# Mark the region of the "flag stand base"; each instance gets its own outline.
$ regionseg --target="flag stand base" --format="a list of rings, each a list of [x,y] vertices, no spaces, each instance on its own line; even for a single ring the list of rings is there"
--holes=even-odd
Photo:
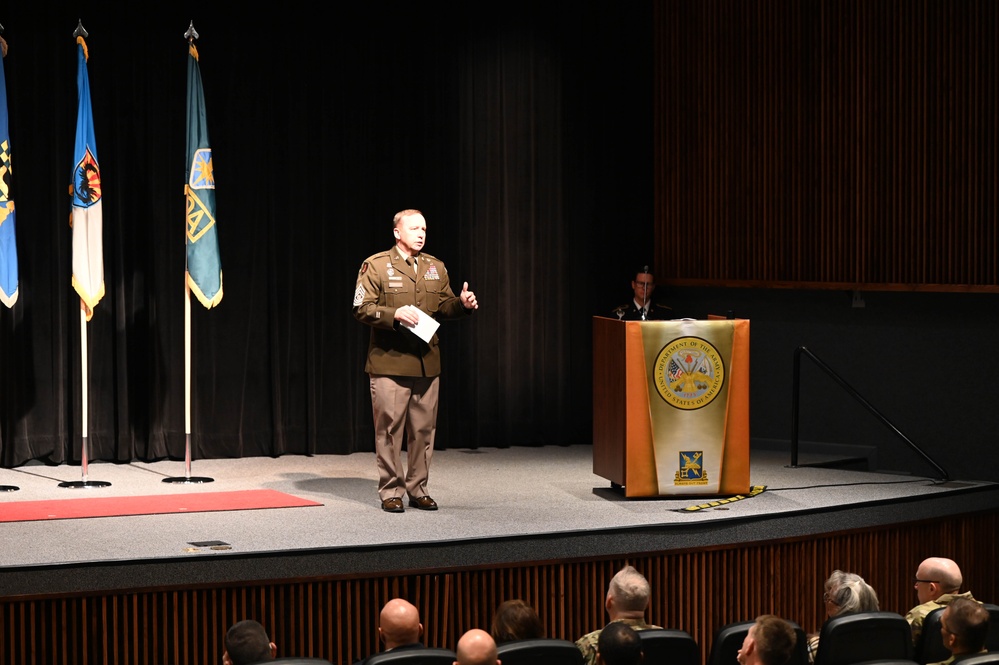
[[[87,481],[80,480],[82,481],[68,481],[59,483],[58,487],[79,489],[82,488],[95,488],[112,486],[110,482],[102,481],[93,481],[85,480]]]
[[[213,482],[215,479],[208,477],[167,477],[169,478],[164,478],[162,482],[169,483],[197,484]]]

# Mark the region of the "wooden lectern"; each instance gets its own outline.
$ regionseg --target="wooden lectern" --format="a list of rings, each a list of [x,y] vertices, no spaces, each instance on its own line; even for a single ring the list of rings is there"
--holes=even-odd
[[[736,495],[749,492],[749,320],[622,321],[596,316],[593,320],[593,472],[624,488],[625,497]]]

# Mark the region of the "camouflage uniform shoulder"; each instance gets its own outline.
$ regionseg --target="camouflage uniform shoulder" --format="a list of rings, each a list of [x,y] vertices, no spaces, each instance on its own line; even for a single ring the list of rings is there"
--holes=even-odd
[[[584,635],[576,640],[575,644],[582,654],[584,665],[593,665],[595,662],[597,647],[601,630],[597,630]]]
[[[944,605],[935,601],[928,601],[928,602],[915,606],[906,614],[905,618],[910,625],[913,640],[914,644],[918,642],[921,636],[923,623],[927,615],[934,610],[944,607]]]

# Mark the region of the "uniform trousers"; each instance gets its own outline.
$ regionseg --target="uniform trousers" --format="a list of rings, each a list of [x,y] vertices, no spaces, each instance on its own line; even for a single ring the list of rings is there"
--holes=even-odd
[[[378,492],[381,500],[408,495],[414,499],[427,495],[427,485],[436,429],[439,389],[439,377],[412,377],[369,374],[375,434],[375,450],[379,477]],[[404,434],[407,448],[407,467],[405,471],[401,459]]]

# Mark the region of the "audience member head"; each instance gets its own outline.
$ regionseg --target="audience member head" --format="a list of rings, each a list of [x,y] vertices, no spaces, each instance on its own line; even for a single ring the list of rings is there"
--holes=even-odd
[[[504,602],[499,605],[493,619],[491,627],[491,635],[497,644],[518,640],[540,638],[544,636],[543,628],[539,617],[533,607],[519,599],[512,599]]]
[[[225,650],[223,657],[223,665],[249,665],[275,659],[277,650],[276,645],[270,641],[265,629],[259,622],[252,620],[242,620],[232,625],[227,631],[224,642]]]
[[[792,625],[782,618],[769,614],[759,616],[750,628],[738,653],[737,660],[742,665],[784,665],[791,659],[797,640],[797,635]]]
[[[403,645],[419,642],[423,632],[423,627],[419,619],[419,612],[415,606],[401,598],[395,598],[388,601],[381,610],[378,630],[379,636],[387,650]]]
[[[879,603],[877,595],[873,588],[868,585],[864,579],[858,575],[839,570],[835,570],[825,582],[823,598],[828,617],[844,614],[879,611]]]
[[[922,561],[918,567],[913,581],[920,604],[936,600],[945,594],[958,592],[963,584],[963,579],[959,566],[951,559],[939,557],[931,557]]]
[[[946,606],[942,613],[940,627],[943,643],[953,655],[978,653],[984,648],[989,628],[989,611],[978,602],[964,598],[956,598]]]
[[[497,653],[497,645],[488,632],[480,629],[471,629],[462,635],[457,644],[456,649],[457,659],[453,665],[500,665]]]
[[[610,582],[605,603],[605,607],[612,621],[621,618],[642,618],[649,602],[650,594],[650,585],[646,578],[632,566],[628,565],[617,572]]]
[[[622,622],[612,622],[601,630],[597,644],[596,663],[604,665],[638,665],[643,659],[642,645],[638,633],[628,625]]]

